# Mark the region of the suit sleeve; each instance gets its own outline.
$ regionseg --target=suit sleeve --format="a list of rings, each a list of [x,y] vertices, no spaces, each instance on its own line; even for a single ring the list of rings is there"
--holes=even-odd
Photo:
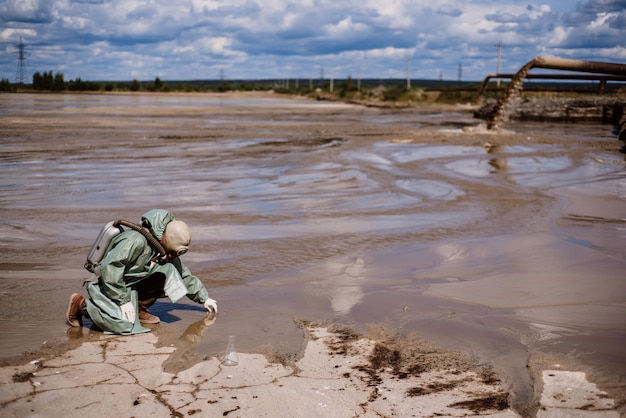
[[[184,283],[187,288],[187,297],[195,302],[199,303],[203,303],[209,298],[207,289],[206,288],[199,278],[192,274],[190,270],[183,264],[180,258],[175,258],[172,262],[176,267],[180,273],[182,279]]]

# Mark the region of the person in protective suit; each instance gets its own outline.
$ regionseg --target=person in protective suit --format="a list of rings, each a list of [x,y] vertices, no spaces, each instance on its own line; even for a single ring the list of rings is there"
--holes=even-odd
[[[203,283],[185,267],[179,257],[188,250],[191,239],[190,230],[184,222],[176,220],[170,211],[159,209],[154,209],[142,215],[142,226],[158,239],[168,254],[167,262],[155,262],[158,251],[151,246],[145,236],[135,230],[127,230],[113,237],[97,270],[98,282],[90,281],[85,283],[88,299],[76,293],[71,295],[66,316],[67,322],[74,327],[81,326],[83,316],[88,317],[105,332],[116,334],[132,334],[151,331],[140,324],[155,324],[161,322],[158,317],[149,313],[149,308],[158,298],[169,297],[174,303],[185,295],[195,302],[202,304],[209,312],[217,313],[217,302],[210,298]]]

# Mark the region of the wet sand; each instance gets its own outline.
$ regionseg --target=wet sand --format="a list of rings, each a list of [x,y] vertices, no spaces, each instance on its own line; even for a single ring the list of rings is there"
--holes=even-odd
[[[626,178],[621,144],[606,125],[508,124],[509,132],[490,133],[477,128],[468,106],[390,110],[253,95],[0,95],[0,122],[2,205],[0,272],[0,355],[7,360],[24,358],[23,351],[59,350],[99,335],[68,333],[63,319],[68,296],[90,277],[81,266],[102,224],[121,217],[136,222],[145,211],[158,206],[169,209],[192,226],[193,246],[183,261],[205,284],[220,306],[219,318],[195,345],[167,367],[178,372],[223,349],[228,335],[237,335],[239,350],[289,361],[302,355],[303,332],[296,320],[340,323],[366,333],[370,324],[464,352],[492,365],[508,386],[515,410],[531,412],[540,392],[541,371],[558,364],[569,370],[581,370],[619,402],[625,403],[625,306]],[[202,309],[189,302],[171,304],[166,299],[153,307],[163,322],[152,330],[164,344],[172,343],[203,315]]]

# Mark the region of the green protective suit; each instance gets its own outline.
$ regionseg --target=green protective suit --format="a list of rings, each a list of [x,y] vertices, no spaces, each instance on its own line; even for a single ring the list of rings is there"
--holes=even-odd
[[[97,282],[87,282],[85,286],[89,295],[86,308],[92,321],[105,332],[116,334],[132,334],[151,331],[139,324],[138,296],[137,291],[133,289],[134,285],[156,273],[162,273],[165,277],[164,293],[174,302],[185,295],[197,303],[204,303],[208,298],[208,292],[200,280],[189,271],[178,257],[164,264],[160,264],[152,261],[158,254],[139,231],[127,230],[114,237],[110,243],[102,261],[96,272],[99,277]],[[169,211],[161,209],[154,209],[142,215],[142,226],[147,229],[160,241],[168,223],[175,219]],[[120,306],[128,302],[132,302],[137,313],[135,323],[131,323],[122,318]]]

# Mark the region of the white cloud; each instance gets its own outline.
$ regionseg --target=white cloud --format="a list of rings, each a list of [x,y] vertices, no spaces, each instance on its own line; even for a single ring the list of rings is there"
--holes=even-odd
[[[351,15],[335,24],[326,25],[324,26],[327,35],[333,37],[337,37],[352,36],[360,32],[364,32],[367,28],[367,26],[363,24],[359,23],[353,23]]]
[[[369,50],[366,54],[366,58],[402,58],[406,57],[406,50],[398,48],[390,47],[385,48]]]
[[[188,45],[184,46],[178,46],[173,48],[172,51],[175,54],[185,55],[186,54],[193,53],[195,50],[192,46]]]
[[[569,35],[569,31],[562,27],[556,27],[552,32],[550,37],[547,40],[547,46],[557,47],[566,41]]]
[[[4,29],[0,31],[0,42],[8,44],[14,42],[16,45],[19,41],[20,37],[33,37],[37,34],[34,30],[30,29],[16,29],[10,28],[8,29]],[[15,42],[16,38],[18,41]]]
[[[291,12],[286,12],[283,16],[281,27],[281,29],[287,29],[293,27],[299,20],[299,15],[295,13]]]
[[[204,51],[216,54],[227,54],[230,50],[231,40],[227,38],[223,37],[216,37],[214,38],[205,38],[199,41],[198,43]]]
[[[27,67],[31,72],[64,69],[67,80],[79,75],[84,79],[128,79],[132,74],[152,79],[157,71],[162,79],[217,77],[216,68],[228,68],[229,78],[265,78],[308,77],[321,66],[352,74],[359,65],[362,77],[375,78],[392,75],[403,77],[406,71],[406,56],[413,55],[415,76],[434,78],[441,72],[456,78],[457,68],[462,61],[465,79],[482,79],[486,72],[495,72],[496,44],[503,41],[502,57],[508,71],[513,71],[539,54],[594,60],[619,59],[623,56],[626,9],[624,0],[586,0],[582,2],[563,0],[496,1],[492,0],[364,0],[170,0],[8,0],[0,5],[0,78],[12,78],[16,71],[15,46],[23,35],[28,53]],[[185,61],[184,73],[179,65]],[[63,53],[49,54],[54,49]]]
[[[422,1],[388,0],[385,1],[372,0],[365,1],[366,7],[376,11],[379,16],[380,21],[385,22],[390,28],[395,29],[407,28],[414,23],[412,17],[423,8],[421,4],[426,2]]]
[[[615,18],[619,15],[616,13],[598,13],[596,19],[589,23],[588,28],[590,30],[602,29],[607,23],[608,19]]]
[[[76,30],[81,31],[86,29],[91,26],[91,20],[87,18],[79,16],[69,16],[65,17],[62,17],[61,20],[64,28],[71,30]]]
[[[45,0],[7,0],[4,5],[0,5],[0,16],[4,16],[3,20],[8,20],[26,22],[43,22],[51,20],[51,3]]]

